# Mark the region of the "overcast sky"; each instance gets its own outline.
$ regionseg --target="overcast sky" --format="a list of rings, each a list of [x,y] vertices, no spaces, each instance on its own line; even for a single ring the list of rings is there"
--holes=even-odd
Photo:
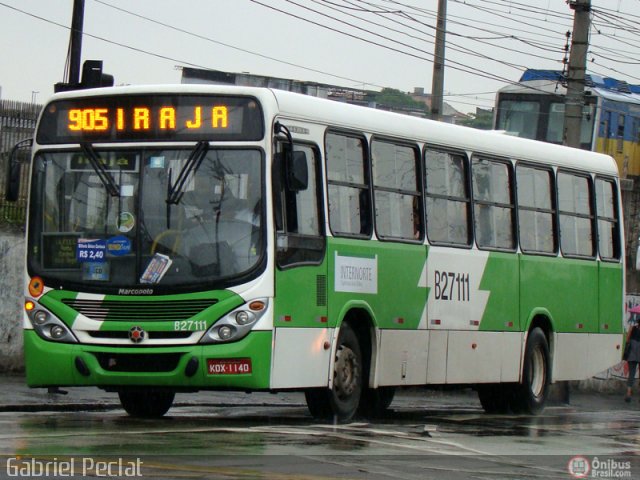
[[[409,92],[418,86],[430,93],[437,0],[86,0],[82,59],[103,59],[105,71],[114,75],[116,84],[180,83],[180,66],[265,75],[376,90],[387,87]],[[496,89],[518,79],[526,68],[561,69],[566,32],[572,28],[573,14],[565,0],[448,0],[445,100],[462,112],[475,111],[476,107],[492,107]],[[73,0],[0,0],[0,83],[2,99],[44,102],[53,92],[53,84],[63,80],[69,39]],[[591,73],[640,83],[640,0],[592,0],[594,8],[589,65]]]

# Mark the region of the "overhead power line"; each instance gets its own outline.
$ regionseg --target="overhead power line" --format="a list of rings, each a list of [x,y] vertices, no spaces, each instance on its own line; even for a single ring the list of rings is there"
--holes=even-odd
[[[538,59],[547,64],[560,64],[567,20],[571,15],[550,12],[548,8],[539,7],[514,0],[448,0],[465,8],[454,14],[448,14],[447,51],[452,53],[446,61],[447,68],[505,84],[519,84],[492,66],[513,68],[520,72],[536,66],[515,64],[512,60],[514,51],[519,51],[526,45],[526,54],[515,58]],[[435,11],[396,0],[312,0],[313,5],[322,6],[322,10],[309,7],[309,2],[282,0],[292,8],[278,8],[276,2],[250,0],[254,4],[271,9],[296,21],[310,23],[342,36],[346,36],[374,47],[429,63],[434,60],[431,50],[435,17]],[[612,49],[592,42],[589,54],[593,64],[614,73],[608,76],[622,75],[618,66],[636,66],[639,60],[635,52],[638,35],[633,28],[632,18],[608,9],[594,9],[593,23],[599,30],[596,38],[627,42],[628,49]],[[371,81],[340,75],[236,46],[195,32],[186,27],[180,27],[111,4],[104,0],[93,0],[98,4],[176,32],[270,61],[343,80],[355,84],[386,88]],[[113,40],[85,32],[88,37],[140,53],[183,65],[209,70],[213,68]],[[68,30],[66,26],[0,1],[0,5]],[[498,21],[478,20],[476,12],[483,10]],[[469,62],[470,57],[483,59],[483,68],[472,67]],[[522,28],[523,22],[522,11],[526,7],[530,27]],[[488,45],[492,50],[491,56],[484,54]],[[611,25],[620,25],[613,36]],[[510,26],[514,22],[518,27],[516,34]],[[455,98],[456,94],[445,93],[446,98]],[[472,49],[472,44],[483,45],[483,48]],[[626,78],[636,78],[631,75],[624,74]],[[422,43],[428,48],[419,48]]]

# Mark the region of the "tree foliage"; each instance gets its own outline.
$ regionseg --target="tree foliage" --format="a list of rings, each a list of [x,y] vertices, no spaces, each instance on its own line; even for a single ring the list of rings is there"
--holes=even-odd
[[[373,96],[373,99],[377,104],[386,106],[392,108],[408,108],[420,110],[426,110],[426,105],[422,102],[414,100],[411,96],[399,90],[388,88],[384,88],[381,92],[377,93]]]
[[[479,129],[488,130],[493,129],[493,110],[488,110],[478,109],[475,114],[469,114],[469,119],[460,121],[460,124],[466,126]]]

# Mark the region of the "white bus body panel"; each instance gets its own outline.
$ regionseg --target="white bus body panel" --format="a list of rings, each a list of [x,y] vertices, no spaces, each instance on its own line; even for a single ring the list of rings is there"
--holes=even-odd
[[[377,386],[394,385],[423,385],[427,383],[427,350],[429,343],[429,332],[425,330],[402,331],[398,330],[380,330],[377,360]]]
[[[448,331],[439,331],[431,330],[429,337],[428,357],[427,364],[427,384],[446,384],[447,364],[448,338]]]
[[[332,346],[333,342],[334,329],[325,328],[321,329],[311,328],[276,328],[274,331],[271,379],[271,388],[276,389],[320,387],[328,386],[330,360],[332,348],[325,349],[325,342]]]
[[[622,335],[617,334],[554,333],[553,365],[552,380],[555,381],[585,379],[607,370],[621,360]]]
[[[519,381],[522,349],[522,332],[515,332],[450,331],[448,341],[447,364],[446,376],[448,384],[469,383],[514,382]]]

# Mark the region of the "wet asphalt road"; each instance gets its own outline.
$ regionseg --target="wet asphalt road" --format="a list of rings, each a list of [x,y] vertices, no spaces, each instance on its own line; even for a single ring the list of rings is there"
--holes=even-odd
[[[0,478],[36,477],[42,467],[60,475],[48,478],[125,478],[131,475],[144,478],[299,479],[460,479],[595,478],[640,478],[640,406],[637,399],[626,405],[618,395],[573,395],[570,405],[550,406],[540,416],[484,414],[472,391],[428,393],[413,391],[398,394],[388,415],[375,421],[359,420],[346,425],[319,424],[310,417],[300,394],[260,395],[232,394],[216,395],[211,403],[182,401],[181,396],[165,418],[158,420],[138,420],[129,417],[105,396],[94,404],[65,401],[46,411],[36,408],[0,412],[0,449],[5,465],[0,466]]]

